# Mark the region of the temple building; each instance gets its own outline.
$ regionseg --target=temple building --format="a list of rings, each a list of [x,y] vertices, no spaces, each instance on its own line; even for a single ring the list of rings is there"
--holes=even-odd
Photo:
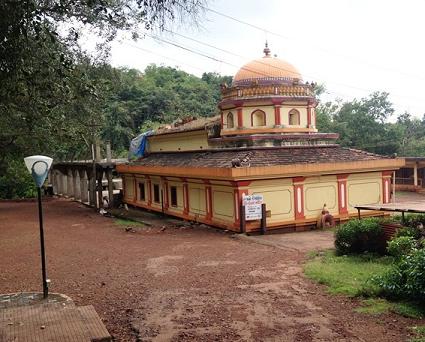
[[[232,85],[222,85],[222,99],[218,105],[220,112],[219,116],[194,120],[183,120],[157,130],[147,138],[146,149],[142,158],[117,166],[118,171],[123,177],[124,203],[235,231],[240,231],[242,197],[246,195],[261,194],[266,205],[267,229],[283,228],[300,230],[315,226],[324,206],[338,223],[357,214],[354,206],[389,202],[391,195],[391,179],[393,172],[405,164],[404,159],[397,159],[339,146],[336,142],[338,134],[317,132],[316,121],[314,85],[303,81],[300,73],[294,66],[271,55],[266,44],[263,57],[247,63],[235,74]],[[261,224],[258,220],[246,222],[246,232],[258,230]]]

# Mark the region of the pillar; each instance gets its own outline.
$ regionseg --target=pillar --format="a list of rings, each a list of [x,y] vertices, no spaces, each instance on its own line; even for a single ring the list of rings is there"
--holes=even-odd
[[[295,220],[303,219],[305,218],[304,211],[304,192],[303,188],[305,177],[294,177],[293,180],[294,200],[295,216]]]
[[[162,201],[164,210],[167,210],[169,207],[169,203],[168,186],[168,182],[166,178],[164,176],[162,179],[162,195],[163,193]]]
[[[187,179],[183,179],[183,213],[184,215],[188,215],[189,213],[189,197],[188,184],[186,180]]]
[[[75,200],[79,200],[81,199],[80,182],[78,170],[74,169],[73,171],[72,169],[73,179],[73,196]]]
[[[413,172],[414,182],[414,186],[418,186],[418,166],[416,162],[414,163]]]
[[[390,202],[390,184],[392,171],[383,171],[382,174],[382,203],[385,204]]]
[[[103,176],[103,170],[101,169],[97,171],[96,179],[97,183],[97,189],[96,187],[97,193],[97,200],[98,204],[97,208],[103,208],[103,188],[102,184]]]
[[[50,171],[51,175],[51,181],[53,193],[54,196],[57,192],[57,176],[56,171],[55,169],[51,169]]]
[[[112,207],[113,207],[114,202],[113,193],[113,181],[112,168],[110,167],[108,167],[106,171],[106,175],[108,188],[108,194],[109,206]],[[137,195],[137,192],[136,193]]]
[[[74,195],[73,180],[73,176],[71,168],[67,169],[67,188],[66,195],[69,197],[73,197]]]
[[[147,200],[148,198],[147,202],[148,206],[151,206],[152,202],[152,190],[151,181],[149,177],[147,176],[146,175],[147,182],[146,180],[147,188]]]
[[[62,183],[61,192],[62,196],[66,196],[67,192],[68,181],[67,178],[68,178],[67,174],[63,173],[61,173],[62,182],[60,183]]]
[[[242,199],[244,195],[248,195],[248,187],[250,183],[250,181],[238,181],[240,182],[235,182],[233,183],[234,189],[234,210],[235,218],[234,227],[239,229],[240,225],[240,208],[242,204]]]
[[[242,107],[238,107],[240,108],[237,108],[237,120],[238,128],[242,128],[243,126],[243,116]]]
[[[212,208],[212,188],[208,181],[207,182],[205,186],[205,192],[206,210],[206,219],[210,221],[211,220],[213,215]]]
[[[85,169],[81,169],[83,170],[79,170],[80,190],[81,201],[82,203],[86,203],[89,202],[88,188],[88,184],[87,173]]]
[[[275,125],[277,126],[281,125],[281,117],[280,110],[281,106],[279,105],[275,105],[274,107],[275,121]]]
[[[340,174],[342,175],[337,175],[338,189],[338,201],[339,213],[340,215],[344,215],[348,214],[347,199],[347,181],[348,175],[344,174]]]
[[[90,206],[96,207],[96,182],[95,173],[91,172],[89,174],[88,172],[88,177],[89,195],[89,202]]]

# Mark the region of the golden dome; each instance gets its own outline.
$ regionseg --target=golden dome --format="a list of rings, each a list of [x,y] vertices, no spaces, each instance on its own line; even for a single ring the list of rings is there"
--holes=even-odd
[[[266,42],[266,46],[264,50],[265,56],[250,62],[241,67],[234,77],[233,82],[234,85],[242,84],[247,82],[256,81],[267,81],[267,83],[278,81],[290,81],[293,79],[302,79],[301,75],[295,67],[289,63],[278,58],[270,56],[270,51]]]

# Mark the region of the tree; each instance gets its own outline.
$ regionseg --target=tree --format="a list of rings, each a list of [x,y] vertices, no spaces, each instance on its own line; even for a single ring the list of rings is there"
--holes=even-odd
[[[110,97],[110,91],[117,85],[112,74],[116,71],[105,64],[108,44],[120,30],[131,31],[136,38],[141,30],[160,29],[171,22],[181,20],[196,22],[204,0],[62,0],[5,0],[0,2],[0,81],[0,174],[22,174],[14,168],[24,168],[23,163],[13,163],[12,161],[21,160],[25,154],[43,153],[63,159],[75,158],[88,153],[87,146],[94,136],[99,133],[104,123],[103,101]],[[101,48],[99,56],[89,56],[81,51],[79,39],[84,29],[100,37]],[[16,193],[9,189],[2,192],[7,194]]]

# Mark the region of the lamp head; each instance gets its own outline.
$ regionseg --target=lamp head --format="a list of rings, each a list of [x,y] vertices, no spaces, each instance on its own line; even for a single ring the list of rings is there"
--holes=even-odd
[[[34,155],[36,156],[31,156],[24,158],[25,164],[27,168],[32,176],[37,186],[37,187],[41,187],[46,179],[47,175],[52,163],[53,159],[49,157],[38,155]]]

